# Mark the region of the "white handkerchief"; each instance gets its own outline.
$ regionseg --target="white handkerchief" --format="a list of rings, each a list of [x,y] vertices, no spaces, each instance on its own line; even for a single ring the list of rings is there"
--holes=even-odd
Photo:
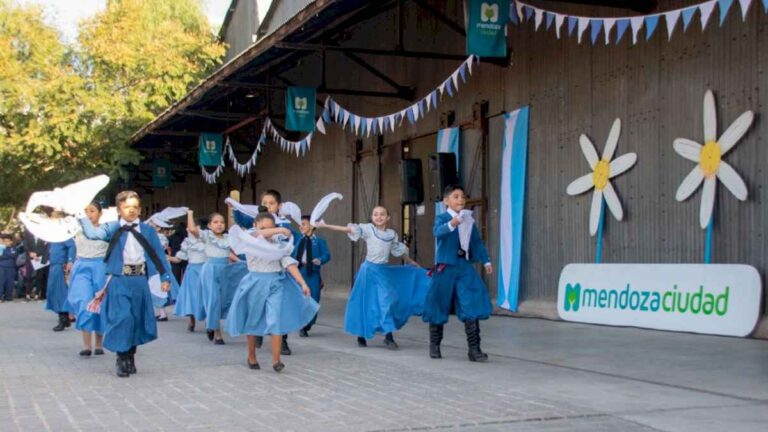
[[[297,224],[301,225],[301,218],[302,214],[300,209],[298,205],[292,202],[283,202],[280,207],[279,216],[284,217],[289,217],[294,220]]]
[[[151,294],[159,298],[164,299],[168,298],[168,292],[163,292],[161,288],[161,281],[159,275],[154,275],[148,278],[148,282]]]
[[[461,221],[458,227],[459,231],[459,235],[460,243],[462,249],[465,253],[465,257],[468,261],[470,259],[469,252],[472,230],[475,221],[473,217],[473,211],[464,209],[459,213],[459,217]]]
[[[233,226],[229,231],[229,238],[230,246],[236,254],[244,254],[248,256],[268,261],[277,261],[291,254],[293,250],[293,246],[292,242],[273,242],[266,240],[263,236],[255,237],[247,231],[238,226]]]
[[[312,211],[310,219],[310,223],[312,226],[316,226],[316,224],[321,218],[332,202],[332,201],[337,199],[341,200],[344,197],[339,193],[334,192],[327,195],[320,200]]]
[[[231,206],[235,210],[239,211],[244,214],[251,217],[255,218],[258,214],[259,206],[255,205],[246,205],[239,202],[231,198],[226,198],[225,203]]]
[[[165,221],[169,221],[186,215],[188,211],[188,207],[167,207],[158,213],[159,218]]]
[[[79,221],[70,215],[63,218],[52,219],[43,214],[19,212],[19,218],[23,225],[38,238],[50,243],[54,243],[63,242],[73,238],[80,229]]]

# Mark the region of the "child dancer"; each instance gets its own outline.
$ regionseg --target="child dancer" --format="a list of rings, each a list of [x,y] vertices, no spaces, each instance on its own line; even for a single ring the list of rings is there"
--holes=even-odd
[[[196,321],[200,321],[204,320],[206,316],[202,304],[202,296],[201,273],[204,263],[206,262],[205,243],[192,236],[188,236],[183,241],[180,248],[175,257],[168,258],[173,263],[188,262],[183,277],[175,307],[174,315],[181,316],[187,316],[189,320],[187,328],[189,332],[194,332]]]
[[[261,207],[265,208],[267,213],[271,214],[275,221],[277,227],[285,228],[290,230],[294,239],[300,235],[292,226],[290,220],[279,215],[282,207],[284,203],[280,192],[270,188],[261,194]],[[237,224],[242,227],[248,229],[254,227],[254,218],[233,207],[233,216]],[[282,355],[291,355],[291,351],[287,341],[288,335],[284,334],[281,352]],[[257,336],[256,341],[256,345],[259,349],[263,343],[263,338]],[[234,284],[235,288],[240,279],[232,279],[227,284]],[[246,275],[244,270],[240,264],[239,270],[239,274]]]
[[[13,296],[14,284],[16,276],[16,261],[18,255],[13,245],[13,240],[10,234],[0,234],[0,259],[0,302],[13,302]]]
[[[326,241],[322,238],[316,235],[314,227],[310,223],[310,215],[303,215],[301,223],[301,232],[302,236],[294,238],[294,242],[296,246],[293,253],[293,257],[299,262],[298,266],[302,276],[310,288],[312,297],[319,304],[322,286],[321,267],[330,261],[331,257]],[[300,337],[308,337],[308,333],[316,321],[317,317],[316,315],[305,327],[300,330]]]
[[[366,259],[358,271],[347,305],[345,316],[345,331],[358,337],[358,345],[362,347],[368,346],[366,340],[373,338],[375,333],[384,333],[386,347],[393,350],[398,348],[392,333],[405,325],[411,315],[419,312],[429,286],[429,279],[425,270],[409,257],[407,247],[399,241],[396,231],[386,228],[390,218],[388,211],[383,207],[379,206],[373,209],[371,223],[342,226],[328,225],[322,222],[317,223],[317,227],[347,233],[352,242],[363,238],[367,245]],[[401,258],[414,266],[387,266],[390,255]]]
[[[441,359],[440,345],[443,335],[443,325],[447,322],[449,313],[454,307],[459,320],[465,322],[465,331],[467,338],[469,360],[473,362],[485,362],[488,356],[480,350],[480,337],[479,320],[489,319],[492,309],[487,288],[472,266],[472,262],[482,263],[487,274],[492,274],[492,265],[488,254],[470,214],[463,211],[466,203],[465,193],[462,187],[454,185],[446,188],[443,194],[443,201],[447,208],[446,212],[436,216],[433,232],[436,239],[435,267],[423,314],[423,321],[429,323],[430,341],[430,358]],[[469,241],[463,244],[459,237],[462,231],[470,234]]]
[[[76,317],[76,328],[82,332],[83,348],[78,355],[85,357],[105,354],[102,348],[103,332],[102,317],[89,311],[87,306],[104,286],[106,281],[106,265],[104,261],[108,246],[107,241],[87,239],[81,231],[75,238],[77,258],[70,276],[70,286],[67,298],[73,309]],[[102,210],[101,205],[93,201],[85,210],[85,214],[92,225],[98,228]],[[95,333],[95,350],[92,344],[92,333]]]
[[[256,231],[250,235],[238,227],[233,227],[231,231],[232,246],[236,253],[246,253],[249,272],[240,283],[234,297],[226,323],[226,330],[231,335],[247,334],[248,368],[253,369],[260,369],[256,356],[256,336],[271,335],[272,362],[274,371],[279,372],[285,367],[280,358],[283,340],[282,335],[301,329],[316,315],[319,306],[310,296],[310,290],[297,268],[297,263],[291,256],[290,230],[283,228],[276,228],[273,216],[267,213],[260,213],[255,219]],[[291,274],[293,280],[285,274],[284,270]]]
[[[228,236],[225,232],[225,223],[223,215],[215,212],[209,217],[208,230],[203,230],[195,223],[193,211],[189,210],[188,215],[188,232],[194,237],[200,239],[205,245],[206,261],[201,270],[202,301],[206,318],[206,327],[208,339],[219,345],[225,344],[221,334],[220,325],[222,314],[222,308],[221,295],[223,282],[221,278],[222,272],[229,261],[230,249]]]
[[[54,243],[50,243],[50,267],[47,284],[46,303],[45,307],[46,309],[58,314],[58,323],[52,330],[58,333],[71,325],[69,313],[73,311],[72,307],[67,300],[67,273],[71,272],[76,255],[76,247],[74,241],[71,239],[64,242]]]
[[[127,377],[136,372],[135,360],[136,348],[157,338],[157,327],[153,312],[148,277],[160,274],[162,291],[169,292],[171,277],[165,255],[155,230],[139,220],[141,208],[138,194],[132,191],[123,191],[118,194],[116,198],[120,220],[116,222],[108,222],[95,228],[87,218],[80,219],[84,234],[88,239],[109,241],[105,258],[109,283],[107,288],[96,294],[96,301],[103,299],[100,312],[104,326],[104,347],[117,353],[116,372],[118,377]]]
[[[174,304],[177,294],[178,296],[179,285],[175,277],[171,271],[171,289],[165,298],[159,297],[153,294],[152,296],[152,300],[155,311],[155,317],[158,322],[168,322],[168,316],[164,307]],[[167,231],[154,218],[150,218],[147,224],[155,229],[165,256],[168,261],[170,257],[169,252],[170,251],[168,238],[166,234]],[[170,271],[170,266],[168,270]]]

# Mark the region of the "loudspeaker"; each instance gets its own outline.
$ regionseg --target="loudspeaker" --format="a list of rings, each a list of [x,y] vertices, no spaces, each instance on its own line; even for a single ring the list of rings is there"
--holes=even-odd
[[[456,157],[454,153],[435,153],[429,155],[429,189],[430,197],[434,202],[438,202],[442,201],[443,190],[449,185],[458,184],[459,180],[456,168]]]
[[[401,186],[401,204],[421,204],[424,200],[424,188],[422,170],[422,161],[419,159],[402,159],[400,164]]]

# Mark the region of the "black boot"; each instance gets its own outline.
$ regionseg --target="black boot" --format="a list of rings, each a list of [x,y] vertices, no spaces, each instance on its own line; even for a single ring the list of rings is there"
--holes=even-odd
[[[435,359],[440,359],[442,358],[440,349],[440,345],[443,337],[443,325],[429,324],[429,332],[430,346],[429,348],[430,358]]]
[[[54,332],[58,332],[62,331],[67,327],[69,326],[69,318],[67,313],[59,313],[58,316],[58,323],[53,329]]]
[[[283,335],[282,339],[281,354],[282,355],[291,355],[292,353],[287,343],[287,335]]]
[[[135,365],[135,361],[136,347],[134,346],[128,351],[126,361],[127,359],[127,371],[131,374],[136,374],[137,370]]]
[[[474,320],[465,322],[465,331],[467,336],[468,350],[468,357],[471,362],[487,362],[488,356],[480,350],[480,335],[479,320]]]
[[[308,325],[306,326],[300,330],[300,334],[299,332],[300,337],[308,337],[309,335],[308,333],[312,326],[310,325]]]
[[[128,353],[118,353],[116,361],[116,372],[117,376],[122,378],[131,376],[128,368]]]
[[[388,349],[392,350],[396,350],[399,348],[393,337],[393,334],[390,332],[385,335],[385,345]]]
[[[255,339],[255,345],[257,349],[260,349],[262,347],[263,343],[263,336],[256,336]]]

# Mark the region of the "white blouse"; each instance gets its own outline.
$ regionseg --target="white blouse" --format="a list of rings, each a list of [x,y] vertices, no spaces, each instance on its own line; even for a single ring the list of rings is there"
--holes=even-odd
[[[76,251],[77,258],[105,258],[109,243],[101,240],[92,240],[85,237],[81,230],[75,237]]]
[[[389,260],[389,256],[400,257],[408,253],[408,249],[403,243],[399,242],[397,233],[391,229],[387,229],[383,231],[378,230],[374,225],[370,223],[364,224],[348,224],[348,228],[353,228],[353,232],[347,235],[353,241],[357,241],[362,238],[366,241],[367,249],[366,260],[376,264],[386,264]]]
[[[298,265],[298,261],[293,258],[288,254],[279,260],[267,260],[247,254],[246,253],[247,265],[250,272],[265,273],[273,273],[282,271],[293,265]],[[274,235],[271,240],[267,240],[271,243],[283,243],[290,241],[290,237],[286,237],[281,235]]]
[[[207,257],[205,251],[207,246],[202,241],[192,236],[188,236],[183,241],[178,252],[176,254],[176,258],[187,261],[190,264],[201,264],[205,262]]]
[[[207,258],[216,258],[229,257],[230,248],[228,234],[223,234],[223,237],[219,238],[210,230],[200,230],[200,241],[205,244],[205,253]]]

